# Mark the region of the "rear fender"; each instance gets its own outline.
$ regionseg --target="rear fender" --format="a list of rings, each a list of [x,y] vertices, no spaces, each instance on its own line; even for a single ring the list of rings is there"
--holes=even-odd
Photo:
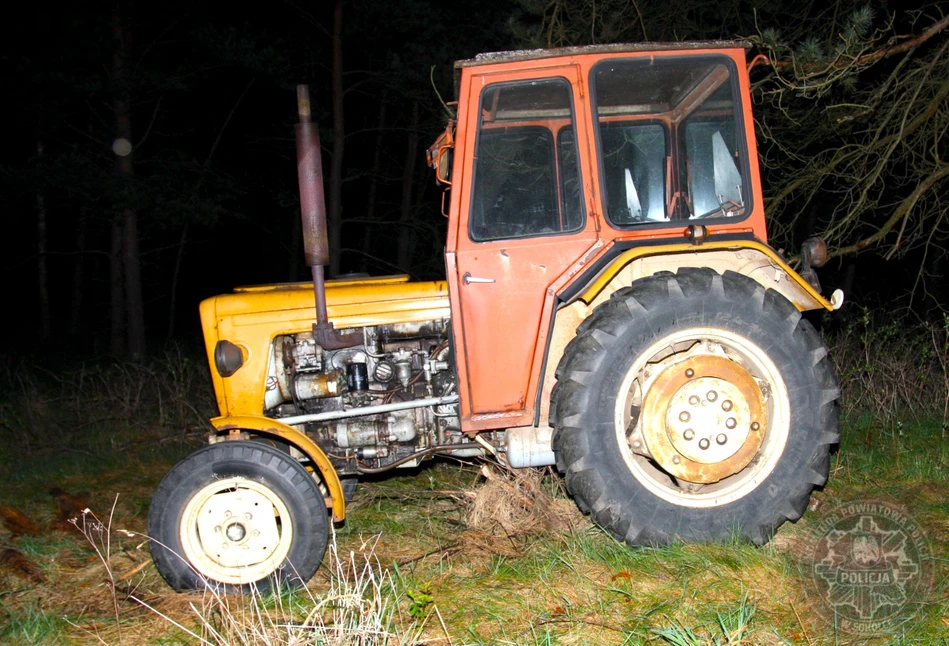
[[[620,253],[614,261],[592,278],[572,301],[559,307],[549,339],[539,405],[538,421],[541,428],[549,424],[550,394],[556,381],[555,372],[566,346],[574,338],[578,325],[616,291],[638,280],[662,271],[676,272],[680,267],[709,267],[720,273],[731,270],[751,278],[766,288],[778,291],[801,311],[820,309],[832,311],[842,306],[843,294],[837,290],[830,300],[826,299],[795,271],[770,246],[754,241],[738,241],[707,242],[700,245],[685,244],[639,247]]]
[[[842,303],[842,294],[835,294],[830,300],[826,299],[769,246],[756,241],[734,241],[707,242],[700,245],[682,244],[635,248],[622,253],[587,285],[578,298],[593,308],[618,289],[630,285],[633,281],[663,271],[676,271],[681,267],[709,267],[720,273],[731,270],[751,278],[766,288],[778,291],[801,311],[825,308],[830,311],[838,309]]]

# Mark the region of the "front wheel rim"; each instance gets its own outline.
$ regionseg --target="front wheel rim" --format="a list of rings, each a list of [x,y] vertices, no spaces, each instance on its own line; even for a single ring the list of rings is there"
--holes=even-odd
[[[667,501],[680,506],[703,508],[725,505],[749,494],[774,470],[788,440],[790,416],[787,388],[778,367],[758,345],[728,329],[701,327],[674,332],[653,343],[631,363],[618,392],[614,422],[621,453],[632,475],[650,492]]]
[[[261,580],[273,574],[288,556],[293,541],[294,529],[289,510],[279,495],[267,485],[239,477],[233,477],[214,481],[197,491],[183,510],[180,528],[180,537],[185,559],[192,565],[197,573],[211,580],[225,584],[240,585]]]

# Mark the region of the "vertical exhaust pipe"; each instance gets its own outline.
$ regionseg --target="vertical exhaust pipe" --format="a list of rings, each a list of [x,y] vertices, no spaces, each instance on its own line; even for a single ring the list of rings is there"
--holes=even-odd
[[[305,259],[307,266],[311,267],[316,303],[317,325],[327,325],[325,293],[324,267],[330,263],[328,243],[320,145],[318,128],[311,120],[311,112],[308,85],[297,85],[298,122],[295,127],[299,190]]]
[[[297,85],[298,122],[295,127],[295,132],[303,240],[306,264],[311,267],[316,307],[316,322],[313,327],[314,340],[325,349],[336,349],[360,344],[362,338],[361,334],[340,335],[334,329],[327,316],[325,280],[324,267],[330,263],[323,182],[321,154],[318,127],[312,121],[308,85]]]

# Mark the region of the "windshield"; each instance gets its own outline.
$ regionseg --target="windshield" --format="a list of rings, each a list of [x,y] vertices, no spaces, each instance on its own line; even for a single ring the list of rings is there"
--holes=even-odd
[[[736,78],[730,60],[721,56],[683,56],[665,59],[642,58],[604,61],[594,68],[593,81],[601,176],[608,220],[615,226],[624,227],[682,219],[736,217],[746,213],[746,174],[740,154],[743,147],[737,102]]]

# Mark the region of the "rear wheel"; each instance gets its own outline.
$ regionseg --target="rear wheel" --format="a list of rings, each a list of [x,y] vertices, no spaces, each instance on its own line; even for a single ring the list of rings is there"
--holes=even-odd
[[[341,477],[340,482],[345,502],[347,503],[351,502],[358,488],[358,477],[350,477]]]
[[[227,441],[208,446],[187,457],[168,473],[154,493],[149,514],[149,535],[153,538],[151,550],[158,571],[174,589],[223,588],[227,590],[245,589],[251,585],[262,591],[283,583],[300,587],[314,574],[322,559],[328,540],[329,523],[327,509],[318,484],[309,472],[287,453],[259,442],[245,441]]]
[[[720,275],[709,269],[685,268],[676,273],[657,274],[618,292],[584,321],[561,361],[553,397],[556,424],[554,446],[568,489],[581,507],[613,535],[632,544],[659,544],[678,539],[700,541],[739,538],[760,544],[767,541],[779,525],[802,515],[813,487],[826,482],[829,451],[838,439],[836,405],[837,383],[819,336],[784,297],[735,272]]]

